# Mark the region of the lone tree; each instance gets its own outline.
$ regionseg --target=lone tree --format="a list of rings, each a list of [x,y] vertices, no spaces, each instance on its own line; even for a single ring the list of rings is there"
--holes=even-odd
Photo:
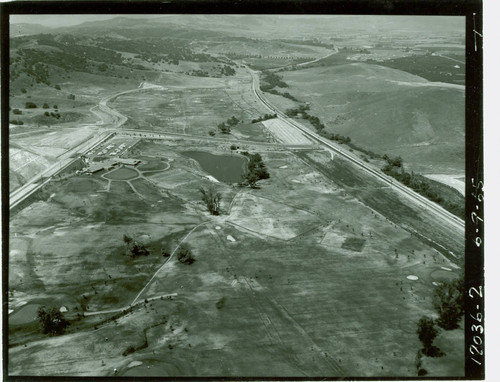
[[[202,187],[198,188],[202,195],[202,200],[206,205],[211,215],[219,215],[220,213],[220,207],[221,193],[217,192],[212,188],[205,189]]]
[[[436,349],[432,344],[434,340],[438,333],[437,329],[434,326],[434,321],[430,318],[425,316],[420,319],[418,323],[418,327],[416,332],[419,338],[423,345],[423,353],[426,355],[431,356],[435,353]]]
[[[464,312],[464,284],[462,278],[454,281],[446,281],[440,284],[435,290],[433,296],[433,304],[439,316],[436,323],[445,330],[451,330],[457,328],[460,320]]]
[[[70,323],[65,319],[63,315],[56,307],[52,307],[48,309],[44,306],[43,306],[38,309],[37,314],[41,329],[44,334],[54,335],[58,335],[64,333],[65,329]]]
[[[192,264],[195,260],[194,256],[193,258],[192,252],[188,244],[184,243],[181,243],[178,249],[177,258],[181,263],[186,264]]]

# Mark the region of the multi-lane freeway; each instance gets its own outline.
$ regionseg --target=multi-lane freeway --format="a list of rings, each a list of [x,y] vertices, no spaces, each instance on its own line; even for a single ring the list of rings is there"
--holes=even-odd
[[[367,164],[360,159],[346,152],[329,140],[312,131],[303,125],[292,119],[267,100],[260,90],[260,86],[259,71],[255,71],[245,66],[253,78],[252,85],[253,93],[260,102],[280,119],[294,128],[299,130],[307,136],[326,147],[370,174],[390,185],[395,190],[417,204],[426,208],[439,218],[460,229],[464,229],[465,223],[463,220],[446,210],[442,207],[388,176],[378,169]]]

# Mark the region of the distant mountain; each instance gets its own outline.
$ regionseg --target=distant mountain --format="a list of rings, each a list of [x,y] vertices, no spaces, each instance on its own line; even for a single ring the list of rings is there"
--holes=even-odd
[[[96,36],[113,32],[128,38],[141,37],[160,37],[162,32],[172,37],[181,37],[189,38],[202,36],[206,39],[228,36],[235,36],[270,39],[276,38],[329,37],[353,33],[380,34],[387,36],[400,33],[422,36],[437,36],[443,34],[464,34],[464,17],[426,16],[403,16],[319,15],[239,15],[193,14],[191,15],[174,15],[134,17],[120,16],[106,20],[89,21],[73,26],[54,28],[50,28],[34,24],[13,24],[11,28],[12,37],[22,34],[53,33],[67,33],[92,35]]]
[[[31,35],[43,33],[47,33],[53,30],[52,28],[42,25],[38,24],[20,23],[14,23],[10,25],[10,37],[15,37],[25,35]]]

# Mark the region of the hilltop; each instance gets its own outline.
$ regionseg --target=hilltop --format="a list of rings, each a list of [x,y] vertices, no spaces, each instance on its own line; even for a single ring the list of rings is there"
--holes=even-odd
[[[311,68],[298,71],[289,71],[281,73],[285,82],[290,85],[289,92],[300,100],[308,100],[311,108],[310,114],[318,117],[326,124],[328,131],[350,137],[355,144],[380,154],[400,155],[411,168],[426,173],[440,171],[444,173],[459,173],[464,171],[465,103],[465,94],[463,86],[431,82],[421,77],[409,73],[375,64],[358,63],[336,66]]]

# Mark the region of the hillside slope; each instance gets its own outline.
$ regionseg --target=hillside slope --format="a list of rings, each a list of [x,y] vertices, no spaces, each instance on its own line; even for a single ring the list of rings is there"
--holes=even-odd
[[[302,101],[310,103],[310,114],[318,117],[326,124],[329,131],[350,137],[355,144],[380,154],[401,155],[410,168],[423,173],[437,173],[459,174],[464,172],[465,144],[465,92],[463,86],[430,82],[420,77],[398,70],[371,64],[356,63],[324,68],[312,68],[299,71],[282,73],[283,78],[290,86],[290,93]]]

